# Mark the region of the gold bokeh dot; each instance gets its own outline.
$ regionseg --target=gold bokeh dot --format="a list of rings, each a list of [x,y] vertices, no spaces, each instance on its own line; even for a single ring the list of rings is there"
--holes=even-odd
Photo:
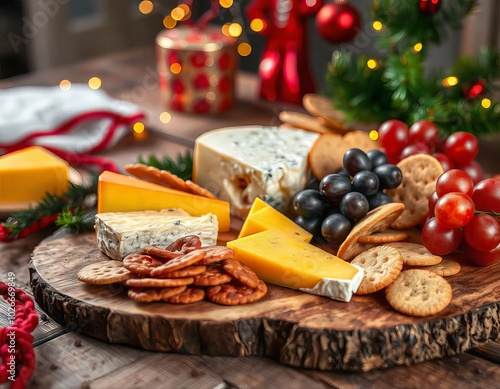
[[[93,77],[89,79],[88,84],[91,89],[98,89],[101,87],[102,83],[101,79],[98,77]]]

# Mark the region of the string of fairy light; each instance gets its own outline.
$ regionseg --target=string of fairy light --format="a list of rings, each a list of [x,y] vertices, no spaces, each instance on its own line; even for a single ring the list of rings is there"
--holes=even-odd
[[[222,12],[227,11],[231,12],[232,21],[221,25],[221,30],[223,34],[237,39],[237,51],[240,56],[244,57],[250,55],[252,51],[252,47],[245,33],[244,22],[242,8],[238,1],[230,0],[218,0]],[[179,3],[176,7],[162,9],[165,5],[155,3],[149,0],[142,0],[138,5],[138,10],[141,14],[146,15],[151,14],[157,8],[165,14],[162,21],[164,29],[173,29],[180,24],[185,23],[191,20],[193,14],[190,6],[185,3]],[[442,87],[451,88],[458,86],[460,81],[456,76],[450,75],[441,80]],[[249,24],[250,30],[256,33],[261,32],[265,27],[265,21],[261,19],[252,19]],[[88,81],[88,86],[92,89],[99,89],[102,85],[102,81],[99,77],[93,76]],[[138,122],[133,125],[134,135],[139,136],[144,133],[145,127],[143,123]],[[379,60],[370,57],[365,64],[371,71],[380,66]],[[160,121],[165,124],[169,123],[172,117],[169,112],[162,112],[159,116]],[[61,90],[66,91],[71,88],[71,80],[64,79],[60,82],[59,86]],[[485,109],[491,108],[492,103],[489,98],[485,97],[481,100],[481,106]],[[377,20],[372,23],[372,27],[374,31],[383,31],[384,25]],[[412,48],[415,53],[420,52],[423,48],[422,43],[416,43]],[[370,137],[375,140],[378,136],[377,131],[370,131]]]

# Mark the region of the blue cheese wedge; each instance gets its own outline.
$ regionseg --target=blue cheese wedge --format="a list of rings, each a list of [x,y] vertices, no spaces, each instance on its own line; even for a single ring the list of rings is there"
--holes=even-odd
[[[95,216],[95,224],[98,246],[101,251],[113,259],[120,260],[129,254],[137,252],[146,246],[153,245],[161,248],[165,248],[179,238],[188,235],[198,235],[204,247],[217,244],[218,224],[217,217],[211,213],[200,217],[194,217],[180,209],[169,209],[159,211],[141,211],[100,213]]]
[[[199,185],[207,189],[223,200],[230,202],[232,214],[241,218],[246,217],[255,199],[259,197],[281,212],[285,212],[293,196],[304,187],[308,172],[308,152],[319,134],[300,130],[258,126],[241,126],[224,128],[207,132],[196,139],[193,166],[193,180]]]

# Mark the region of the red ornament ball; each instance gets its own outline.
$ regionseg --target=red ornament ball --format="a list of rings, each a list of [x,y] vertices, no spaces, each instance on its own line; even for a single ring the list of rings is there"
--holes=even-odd
[[[429,15],[433,15],[437,13],[441,6],[441,0],[419,0],[419,9],[425,14]]]
[[[347,3],[329,3],[322,6],[316,17],[316,22],[317,28],[321,36],[328,41],[335,44],[349,42],[354,38],[360,29],[361,25],[361,19],[359,13],[354,7]]]
[[[478,79],[473,83],[469,86],[468,86],[463,89],[463,93],[466,98],[472,100],[478,98],[485,90],[485,81],[482,79]]]

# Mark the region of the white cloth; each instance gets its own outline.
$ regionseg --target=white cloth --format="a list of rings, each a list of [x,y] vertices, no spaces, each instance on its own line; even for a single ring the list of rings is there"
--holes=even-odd
[[[74,153],[83,153],[90,152],[98,145],[105,147],[111,147],[129,130],[134,120],[142,119],[144,115],[139,107],[132,103],[112,98],[101,90],[94,90],[83,84],[73,84],[69,90],[63,91],[58,86],[50,87],[26,86],[0,90],[0,154],[10,147],[26,140],[29,145],[36,145],[55,148]]]

